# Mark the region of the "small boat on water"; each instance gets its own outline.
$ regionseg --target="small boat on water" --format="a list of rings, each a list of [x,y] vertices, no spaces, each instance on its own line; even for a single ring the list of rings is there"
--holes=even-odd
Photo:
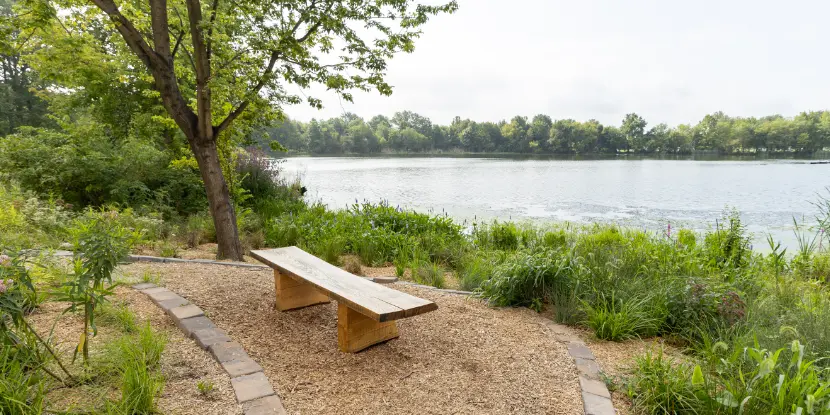
[[[830,161],[812,161],[808,164],[830,164]]]

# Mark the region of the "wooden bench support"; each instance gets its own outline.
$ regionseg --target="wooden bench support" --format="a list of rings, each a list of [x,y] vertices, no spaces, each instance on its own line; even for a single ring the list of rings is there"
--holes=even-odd
[[[320,304],[328,303],[332,300],[324,293],[320,292],[316,287],[310,284],[298,281],[286,275],[282,275],[278,270],[274,270],[276,301],[276,309],[283,311]]]
[[[395,338],[399,337],[397,326],[395,321],[379,322],[364,315],[350,308],[342,302],[338,302],[338,343],[339,347],[342,352],[352,353],[357,352],[375,344],[383,342]]]

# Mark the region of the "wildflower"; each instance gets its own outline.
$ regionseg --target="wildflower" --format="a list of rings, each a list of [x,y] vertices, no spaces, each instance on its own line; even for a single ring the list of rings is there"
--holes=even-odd
[[[0,267],[8,267],[10,264],[11,266],[11,259],[8,255],[2,254],[4,255],[0,255]]]
[[[14,282],[11,278],[7,280],[0,280],[0,294],[2,294],[9,290]]]

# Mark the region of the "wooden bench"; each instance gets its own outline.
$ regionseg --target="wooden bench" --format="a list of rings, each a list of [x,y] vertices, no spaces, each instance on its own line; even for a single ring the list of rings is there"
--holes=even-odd
[[[296,247],[292,246],[278,249],[252,251],[250,255],[274,269],[276,300],[276,308],[283,311],[319,304],[328,303],[332,298],[338,302],[338,342],[340,350],[344,352],[356,352],[378,343],[398,337],[398,329],[395,320],[413,316],[435,310],[437,306],[434,302],[409,295],[375,283],[345,271],[322,260]]]

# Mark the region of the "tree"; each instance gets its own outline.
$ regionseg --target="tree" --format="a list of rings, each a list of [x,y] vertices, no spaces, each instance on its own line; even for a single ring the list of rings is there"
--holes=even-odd
[[[647,125],[646,121],[640,116],[635,113],[630,113],[625,116],[620,129],[626,139],[626,150],[639,152],[645,149],[645,129]]]
[[[223,172],[219,151],[222,137],[234,134],[232,126],[237,119],[280,114],[282,105],[302,103],[300,96],[286,91],[284,81],[305,89],[315,82],[324,85],[347,101],[352,101],[351,90],[375,90],[388,96],[393,90],[384,80],[387,61],[399,52],[412,52],[420,27],[433,15],[457,10],[455,1],[436,6],[416,4],[409,0],[254,0],[241,3],[219,0],[203,3],[198,0],[148,0],[146,4],[105,0],[91,0],[97,9],[80,0],[41,0],[21,3],[21,16],[44,33],[66,31],[65,36],[84,43],[104,57],[123,61],[138,60],[131,67],[143,66],[150,76],[152,85],[167,114],[186,138],[199,167],[216,230],[219,258],[242,259],[234,208]],[[146,73],[131,78],[125,76],[124,83],[140,85]],[[308,96],[307,103],[321,109],[321,100]],[[69,42],[53,42],[52,48],[68,47]],[[78,64],[94,66],[100,62],[79,60]],[[49,40],[48,35],[31,42]]]
[[[20,40],[20,29],[7,23],[8,19],[13,15],[10,0],[0,0],[0,137],[13,132],[20,126],[39,126],[45,122],[46,103],[31,91],[37,80],[30,67],[22,61],[20,52],[17,47]]]
[[[548,146],[550,135],[550,130],[553,124],[552,120],[549,116],[542,114],[534,116],[527,132],[527,136],[530,142],[534,142],[544,150],[549,150]]]

